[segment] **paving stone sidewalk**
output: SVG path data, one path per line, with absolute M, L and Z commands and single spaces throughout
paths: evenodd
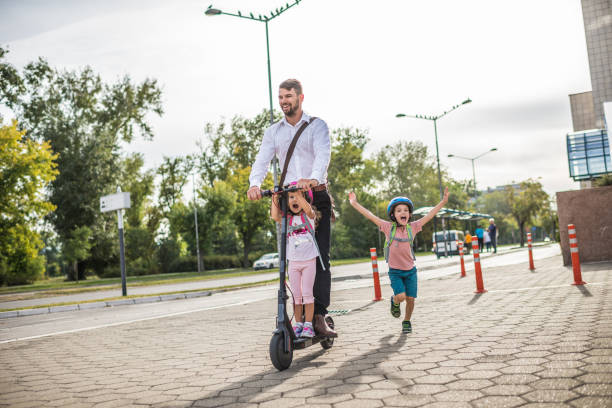
M 390 317 L 388 300 L 371 303 L 372 288 L 339 291 L 332 293 L 333 309 L 350 312 L 334 316 L 340 335 L 332 349 L 326 351 L 317 346 L 295 352 L 292 367 L 280 373 L 272 367 L 267 353 L 277 305 L 272 300 L 105 328 L 0 345 L 0 406 L 15 407 L 254 407 L 420 407 L 612 407 L 612 263 L 582 265 L 585 286 L 572 286 L 572 269 L 561 266 L 561 256 L 539 261 L 533 273 L 524 265 L 488 269 L 483 261 L 485 294 L 474 294 L 474 277 L 452 276 L 421 282 L 413 319 L 414 333 L 401 335 L 401 320 Z M 390 289 L 385 285 L 383 295 L 389 297 Z

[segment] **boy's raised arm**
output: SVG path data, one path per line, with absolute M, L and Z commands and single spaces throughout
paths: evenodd
M 349 192 L 349 202 L 356 210 L 367 218 L 378 226 L 380 227 L 385 222 L 376 216 L 370 211 L 357 202 L 356 196 L 354 192 Z
M 444 192 L 443 199 L 433 208 L 429 212 L 426 216 L 422 218 L 422 224 L 420 225 L 423 225 L 432 219 L 439 211 L 448 201 L 448 187 L 446 187 Z

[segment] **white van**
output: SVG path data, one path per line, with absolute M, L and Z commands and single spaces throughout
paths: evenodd
M 432 237 L 433 247 L 433 251 L 435 255 L 439 258 L 445 255 L 445 244 L 448 255 L 458 255 L 458 248 L 457 241 L 463 242 L 465 241 L 465 237 L 463 232 L 458 230 L 446 230 L 446 241 L 443 237 L 444 232 L 442 231 L 435 232 Z

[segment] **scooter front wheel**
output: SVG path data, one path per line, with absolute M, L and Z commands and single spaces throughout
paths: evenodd
M 287 352 L 285 352 L 284 347 L 284 335 L 281 331 L 273 334 L 270 344 L 270 356 L 272 363 L 277 370 L 281 371 L 289 368 L 292 362 L 293 354 L 293 348 L 290 342 L 290 350 Z

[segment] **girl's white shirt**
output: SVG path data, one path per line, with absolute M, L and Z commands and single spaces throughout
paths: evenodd
M 305 227 L 301 232 L 295 231 L 288 236 L 287 243 L 287 260 L 304 261 L 318 257 L 318 252 L 313 237 Z M 291 218 L 290 226 L 296 226 L 302 224 L 302 217 L 299 215 L 293 215 Z M 304 219 L 311 224 L 313 231 L 315 227 L 315 220 L 309 217 L 304 214 Z

